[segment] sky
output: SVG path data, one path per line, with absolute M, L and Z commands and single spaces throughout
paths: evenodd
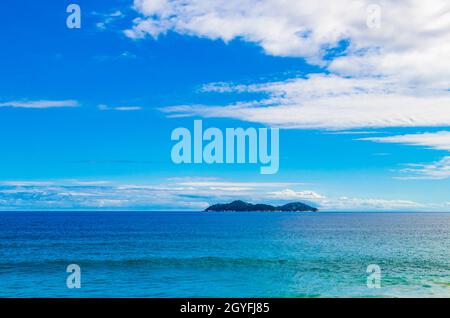
M 450 211 L 450 12 L 450 3 L 445 0 L 417 1 L 362 1 L 251 0 L 181 1 L 159 0 L 122 0 L 100 1 L 76 0 L 16 2 L 2 1 L 0 13 L 0 141 L 0 210 L 201 210 L 211 204 L 238 199 L 276 204 L 298 201 L 309 203 L 325 211 Z M 280 128 L 279 172 L 272 175 L 261 175 L 256 164 L 174 164 L 171 159 L 171 132 L 178 127 L 192 128 L 195 119 L 202 119 L 204 127 Z M 81 28 L 68 29 L 66 7 L 74 3 L 80 6 Z

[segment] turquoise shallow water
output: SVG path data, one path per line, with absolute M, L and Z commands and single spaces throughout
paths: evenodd
M 417 297 L 450 297 L 450 213 L 444 213 L 230 213 L 167 212 L 0 212 L 0 296 L 5 297 Z M 81 289 L 67 289 L 66 284 L 66 266 L 72 262 L 81 266 Z M 366 270 L 369 263 L 381 266 L 381 289 L 369 289 L 366 285 L 367 275 Z

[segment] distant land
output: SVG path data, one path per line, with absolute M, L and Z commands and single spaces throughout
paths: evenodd
M 266 204 L 253 204 L 239 200 L 237 200 L 230 203 L 224 204 L 215 204 L 208 207 L 205 212 L 265 212 L 318 212 L 318 209 L 310 206 L 306 204 L 300 202 L 296 202 L 290 203 L 280 206 L 274 206 Z

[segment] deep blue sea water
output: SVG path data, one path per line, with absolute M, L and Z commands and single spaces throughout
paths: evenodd
M 0 212 L 0 297 L 414 297 L 450 297 L 450 213 L 213 213 L 191 212 Z M 66 266 L 73 263 L 81 266 L 81 289 L 69 289 L 66 285 Z M 381 269 L 381 289 L 371 289 L 366 286 L 368 264 L 378 264 Z

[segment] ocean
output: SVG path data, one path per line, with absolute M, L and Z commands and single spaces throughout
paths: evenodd
M 216 213 L 194 212 L 0 212 L 0 297 L 450 297 L 450 213 Z M 68 264 L 77 264 L 81 270 L 81 288 L 68 288 L 66 282 Z M 366 269 L 371 263 L 381 268 L 380 288 L 368 288 L 367 281 L 370 274 Z

